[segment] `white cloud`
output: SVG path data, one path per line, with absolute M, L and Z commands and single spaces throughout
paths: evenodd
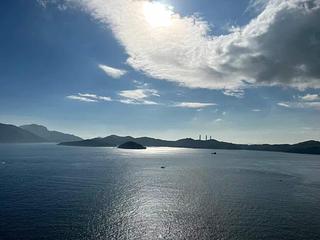
M 288 102 L 284 103 L 278 103 L 278 105 L 283 107 L 290 108 L 296 108 L 307 109 L 311 109 L 320 110 L 320 102 Z
M 182 103 L 178 103 L 173 106 L 177 107 L 188 108 L 198 109 L 207 107 L 212 106 L 216 106 L 216 104 L 214 103 L 208 103 L 192 102 L 180 102 Z
M 158 105 L 158 103 L 147 99 L 152 96 L 160 96 L 156 90 L 152 89 L 137 89 L 135 90 L 125 90 L 118 93 L 118 95 L 122 97 L 121 99 L 113 99 L 110 97 L 104 96 L 100 96 L 95 94 L 89 93 L 79 93 L 76 95 L 70 95 L 66 97 L 69 99 L 76 100 L 86 102 L 90 102 L 115 101 L 120 102 L 124 104 L 145 105 Z
M 100 100 L 107 101 L 111 101 L 113 100 L 109 97 L 103 96 L 98 96 L 99 101 Z
M 277 105 L 283 107 L 290 108 L 290 105 L 287 103 L 280 102 L 278 103 L 277 104 Z
M 148 88 L 149 86 L 149 84 L 147 83 L 136 80 L 133 80 L 133 82 L 136 86 L 138 88 Z
M 141 105 L 158 105 L 158 103 L 153 101 L 145 100 L 138 100 L 140 101 L 129 99 L 120 99 L 119 102 L 126 104 Z
M 109 101 L 111 101 L 113 100 L 109 97 L 103 96 L 99 96 L 95 94 L 85 93 L 79 93 L 76 95 L 70 95 L 66 97 L 69 99 L 81 101 L 88 102 Z
M 306 95 L 301 97 L 302 100 L 305 101 L 313 101 L 320 100 L 320 96 L 317 94 L 306 94 Z
M 236 89 L 230 90 L 232 89 L 226 89 L 228 90 L 224 90 L 223 93 L 225 95 L 234 97 L 238 98 L 242 98 L 244 95 L 244 90 L 240 89 Z
M 320 102 L 306 102 L 308 103 L 304 103 L 303 105 L 308 108 L 317 109 L 315 110 L 320 110 Z
M 76 95 L 70 95 L 66 97 L 69 99 L 75 100 L 79 101 L 88 102 L 97 102 L 97 100 L 88 98 L 86 97 L 84 97 Z
M 253 109 L 250 111 L 257 112 L 261 112 L 261 109 Z M 280 106 L 281 106 L 281 105 L 280 104 Z
M 78 93 L 78 95 L 84 97 L 97 99 L 97 95 L 93 94 L 83 93 Z
M 50 5 L 56 5 L 59 10 L 62 11 L 66 10 L 67 8 L 67 4 L 66 6 L 65 1 L 61 0 L 36 0 L 41 7 L 46 8 Z
M 99 68 L 103 70 L 107 75 L 113 78 L 119 78 L 126 74 L 126 71 L 121 69 L 114 68 L 106 65 L 98 64 Z
M 319 61 L 320 49 L 320 0 L 269 0 L 260 5 L 260 13 L 246 25 L 241 27 L 234 27 L 230 33 L 219 36 L 210 35 L 210 24 L 194 15 L 190 16 L 181 16 L 170 8 L 161 8 L 161 14 L 154 15 L 164 19 L 156 19 L 152 16 L 152 25 L 150 19 L 150 12 L 146 13 L 146 4 L 153 4 L 148 1 L 120 0 L 69 0 L 84 9 L 100 22 L 111 28 L 114 34 L 129 56 L 127 62 L 135 69 L 155 78 L 172 81 L 191 88 L 228 89 L 242 89 L 249 86 L 271 85 L 285 85 L 301 89 L 308 88 L 320 88 L 320 65 Z M 167 24 L 161 24 L 165 20 Z
M 148 98 L 153 97 L 158 97 L 160 96 L 157 90 L 153 89 L 149 89 L 139 88 L 140 89 L 128 90 L 124 90 L 119 92 L 118 95 L 124 98 L 120 100 L 120 102 L 128 104 L 138 104 L 150 105 L 154 105 L 159 104 L 153 101 L 148 100 Z
M 217 119 L 215 119 L 215 122 L 222 122 L 224 120 L 220 118 Z
M 159 96 L 158 91 L 154 89 L 137 89 L 133 90 L 125 90 L 120 92 L 119 95 L 123 97 L 131 99 L 138 100 L 144 99 L 150 96 Z

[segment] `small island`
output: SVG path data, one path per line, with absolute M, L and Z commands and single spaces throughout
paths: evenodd
M 146 147 L 138 143 L 131 141 L 127 141 L 129 142 L 126 142 L 118 146 L 118 148 L 125 149 L 146 149 Z

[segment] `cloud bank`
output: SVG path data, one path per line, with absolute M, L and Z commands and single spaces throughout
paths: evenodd
M 165 25 L 150 24 L 145 4 L 153 4 L 149 1 L 119 0 L 67 0 L 74 4 L 80 6 L 97 20 L 112 30 L 115 36 L 128 55 L 127 63 L 135 69 L 143 72 L 151 77 L 175 82 L 183 86 L 194 88 L 223 89 L 231 90 L 240 89 L 251 86 L 262 86 L 283 85 L 300 89 L 313 88 L 320 88 L 320 0 L 266 0 L 261 8 L 260 13 L 245 26 L 233 27 L 228 34 L 218 36 L 210 35 L 210 24 L 196 16 L 182 16 L 170 9 L 165 10 L 166 21 L 171 20 Z M 157 19 L 152 20 L 157 23 Z

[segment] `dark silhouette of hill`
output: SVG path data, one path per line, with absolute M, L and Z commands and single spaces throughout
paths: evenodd
M 26 143 L 39 142 L 43 142 L 46 140 L 30 132 L 20 128 L 13 125 L 5 124 L 1 124 L 0 122 L 0 142 L 3 143 Z
M 31 124 L 27 125 L 23 125 L 19 127 L 30 132 L 44 139 L 48 142 L 55 142 L 59 143 L 60 142 L 64 142 L 79 141 L 83 140 L 83 139 L 74 135 L 64 133 L 56 131 L 49 131 L 45 126 L 34 124 Z
M 97 138 L 89 139 L 81 141 L 69 142 L 63 142 L 59 145 L 78 146 L 107 147 L 115 147 L 129 141 L 133 141 L 144 146 L 169 147 L 193 148 L 210 149 L 222 149 L 245 150 L 268 151 L 285 152 L 292 153 L 315 154 L 320 154 L 320 142 L 316 141 L 308 141 L 295 144 L 263 144 L 257 145 L 237 144 L 219 141 L 213 139 L 204 141 L 191 139 L 191 138 L 182 139 L 175 141 L 171 141 L 151 138 L 145 137 L 134 138 L 130 136 L 124 137 L 113 135 L 102 138 Z
M 108 144 L 110 143 L 104 140 L 106 139 L 102 138 L 94 138 L 92 139 L 88 139 L 80 141 L 68 142 L 63 142 L 58 144 L 58 145 L 73 146 L 93 147 L 114 147 L 118 145 L 110 144 Z
M 295 144 L 277 144 L 273 145 L 269 144 L 255 145 L 244 145 L 243 144 L 242 149 L 252 150 L 273 151 L 285 152 L 294 153 L 316 154 L 320 154 L 320 142 L 311 140 Z
M 146 147 L 138 143 L 131 141 L 127 141 L 129 142 L 126 142 L 122 144 L 119 145 L 118 148 L 125 149 L 146 149 Z

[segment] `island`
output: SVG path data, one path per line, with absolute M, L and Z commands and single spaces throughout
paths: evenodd
M 123 149 L 146 149 L 146 147 L 138 143 L 131 141 L 127 141 L 129 142 L 126 142 L 118 146 L 118 148 Z

